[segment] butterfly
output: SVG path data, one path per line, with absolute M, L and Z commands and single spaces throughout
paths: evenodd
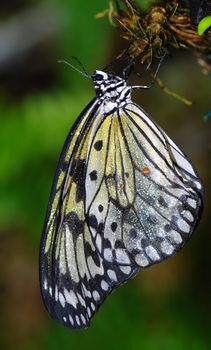
M 40 246 L 40 283 L 42 296 L 46 309 L 53 318 L 69 328 L 87 328 L 90 324 L 90 320 L 104 300 L 113 290 L 143 269 L 174 255 L 190 237 L 201 215 L 203 199 L 203 189 L 200 179 L 187 157 L 167 135 L 144 111 L 140 106 L 131 100 L 131 94 L 134 89 L 144 89 L 148 86 L 129 86 L 126 79 L 112 73 L 98 70 L 91 77 L 96 93 L 94 98 L 82 112 L 69 134 L 61 154 L 53 184 Z

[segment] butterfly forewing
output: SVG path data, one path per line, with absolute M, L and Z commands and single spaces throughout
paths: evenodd
M 81 237 L 81 247 L 84 248 L 82 240 L 85 232 L 84 193 L 85 188 L 84 183 L 85 179 L 86 155 L 88 146 L 90 129 L 95 114 L 98 108 L 94 99 L 81 115 L 74 128 L 69 134 L 60 159 L 52 190 L 48 211 L 42 237 L 40 255 L 40 280 L 43 299 L 46 306 L 52 317 L 71 326 L 77 327 L 76 317 L 73 321 L 73 311 L 70 307 L 79 306 L 76 291 L 82 295 L 81 274 L 84 274 L 85 267 L 82 266 L 81 261 L 86 260 L 85 253 L 85 249 L 80 252 L 77 240 L 78 236 Z M 88 322 L 89 317 L 83 316 L 80 320 L 85 326 Z M 80 304 L 80 308 L 85 306 Z M 78 265 L 80 263 L 80 272 Z
M 69 135 L 62 153 L 53 186 L 41 244 L 40 263 L 41 288 L 44 302 L 51 316 L 67 326 L 74 328 L 83 328 L 88 326 L 91 318 L 108 294 L 116 287 L 136 274 L 140 268 L 149 266 L 175 254 L 189 238 L 199 218 L 202 205 L 202 187 L 196 172 L 184 154 L 157 124 L 153 122 L 139 106 L 131 102 L 126 83 L 119 82 L 119 78 L 111 77 L 118 80 L 118 89 L 109 80 L 108 93 L 105 86 L 101 96 L 92 101 L 81 115 L 78 122 Z M 120 94 L 118 103 L 114 102 L 114 94 Z M 102 71 L 102 81 L 106 79 L 107 74 Z

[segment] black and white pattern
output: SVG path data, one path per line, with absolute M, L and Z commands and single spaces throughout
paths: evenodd
M 156 123 L 152 121 L 140 107 L 131 101 L 131 94 L 133 87 L 128 86 L 123 78 L 97 70 L 93 76 L 93 80 L 96 91 L 96 96 L 81 114 L 67 139 L 61 155 L 54 181 L 41 242 L 40 257 L 40 281 L 43 300 L 48 311 L 52 317 L 67 326 L 74 328 L 84 328 L 89 326 L 90 320 L 103 301 L 112 290 L 133 276 L 141 269 L 163 260 L 175 254 L 190 237 L 199 219 L 202 208 L 203 189 L 198 175 L 185 155 Z

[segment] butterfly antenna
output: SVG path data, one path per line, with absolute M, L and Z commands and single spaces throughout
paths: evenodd
M 168 52 L 165 52 L 162 57 L 161 57 L 156 69 L 155 74 L 154 72 L 153 80 L 155 80 L 155 78 L 156 78 L 162 64 L 167 53 Z
M 79 59 L 75 56 L 71 56 L 71 58 L 75 60 L 80 66 L 82 70 L 85 75 L 85 76 L 90 77 L 90 76 L 87 72 L 85 68 Z
M 134 60 L 134 58 L 133 60 L 130 56 L 128 59 L 127 65 L 123 68 L 122 73 L 122 75 L 126 82 L 127 80 L 128 82 L 128 79 L 130 75 L 134 68 L 135 63 Z
M 81 70 L 77 68 L 69 62 L 64 60 L 59 60 L 58 63 L 62 63 L 67 65 L 84 76 L 90 78 L 92 77 L 86 72 L 86 71 L 84 67 L 77 57 L 73 56 L 70 57 L 75 60 L 80 66 L 82 70 Z

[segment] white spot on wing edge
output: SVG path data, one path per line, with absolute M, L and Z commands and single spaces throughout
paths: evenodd
M 131 271 L 131 267 L 129 266 L 120 266 L 120 269 L 124 274 L 129 275 Z
M 195 200 L 191 198 L 189 198 L 188 197 L 187 202 L 191 207 L 195 209 L 197 205 Z
M 116 274 L 113 270 L 109 269 L 107 272 L 108 276 L 112 281 L 117 282 L 117 278 Z
M 187 210 L 185 210 L 181 212 L 181 214 L 183 217 L 191 222 L 195 221 L 194 220 L 194 218 L 191 212 Z
M 78 298 L 81 305 L 85 307 L 86 305 L 84 298 L 79 294 L 81 293 L 77 293 Z
M 65 299 L 62 293 L 60 291 L 59 294 L 59 301 L 63 308 L 65 305 Z
M 74 321 L 71 315 L 69 315 L 69 318 L 71 325 L 74 325 Z
M 148 259 L 146 258 L 144 254 L 139 253 L 135 256 L 135 260 L 138 265 L 142 267 L 146 267 L 149 263 Z
M 196 186 L 199 190 L 202 190 L 202 186 L 200 182 L 196 181 L 194 182 Z
M 181 244 L 183 240 L 182 239 L 181 235 L 176 231 L 170 231 L 168 234 L 169 239 L 171 239 L 175 242 L 173 243 L 180 244 Z
M 167 255 L 171 255 L 173 253 L 174 249 L 174 248 L 169 242 L 165 241 L 164 241 L 162 242 L 161 243 L 161 249 L 163 253 Z
M 100 299 L 100 296 L 98 292 L 97 291 L 93 291 L 92 295 L 93 295 L 94 300 L 97 301 Z
M 187 233 L 191 232 L 190 231 L 190 225 L 184 220 L 180 218 L 179 220 L 178 218 L 177 224 L 178 228 L 184 232 Z
M 76 323 L 80 326 L 81 323 L 80 322 L 79 316 L 77 314 L 76 317 Z
M 64 289 L 64 293 L 65 297 L 67 303 L 72 305 L 75 309 L 77 306 L 78 300 L 75 293 L 71 290 L 70 289 L 69 293 L 67 289 Z
M 86 324 L 86 320 L 83 314 L 80 315 L 83 325 L 84 324 L 85 325 Z
M 90 319 L 91 317 L 91 311 L 89 307 L 87 307 L 87 312 Z
M 151 260 L 156 261 L 160 259 L 160 257 L 155 248 L 151 245 L 150 245 L 146 247 L 145 250 L 147 254 L 150 258 Z
M 101 283 L 101 288 L 105 291 L 106 291 L 110 288 L 109 287 L 108 283 L 104 280 L 102 280 Z
M 48 286 L 47 279 L 45 279 L 43 285 L 44 289 L 47 290 Z

